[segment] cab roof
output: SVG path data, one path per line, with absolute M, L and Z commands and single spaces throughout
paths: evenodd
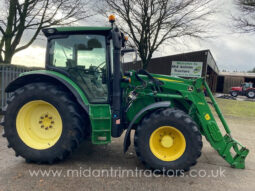
M 68 27 L 60 27 L 48 28 L 42 29 L 42 30 L 46 37 L 48 37 L 52 35 L 69 33 L 81 33 L 85 32 L 100 33 L 104 33 L 109 31 L 112 30 L 112 27 L 106 27 L 88 26 L 72 26 Z
M 59 32 L 69 32 L 74 31 L 72 32 L 79 31 L 107 31 L 113 29 L 110 27 L 106 27 L 90 26 L 75 26 L 77 27 L 71 26 L 73 27 L 56 27 L 55 29 Z

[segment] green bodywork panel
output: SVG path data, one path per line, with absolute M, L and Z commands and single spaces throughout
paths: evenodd
M 88 100 L 86 96 L 79 86 L 73 81 L 68 77 L 60 73 L 54 71 L 44 70 L 35 70 L 37 71 L 33 71 L 22 73 L 18 76 L 21 76 L 33 74 L 40 74 L 44 75 L 51 74 L 56 76 L 64 80 L 72 86 L 78 93 L 82 99 L 85 105 L 88 105 L 89 104 Z
M 84 31 L 108 31 L 112 29 L 111 27 L 104 27 L 88 26 L 78 26 L 76 27 L 56 27 L 55 29 L 59 32 L 69 32 Z

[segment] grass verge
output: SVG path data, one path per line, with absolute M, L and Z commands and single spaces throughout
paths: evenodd
M 225 116 L 239 117 L 244 118 L 248 117 L 249 118 L 255 118 L 255 102 L 244 101 L 230 100 L 226 99 L 216 98 L 216 100 L 222 112 Z

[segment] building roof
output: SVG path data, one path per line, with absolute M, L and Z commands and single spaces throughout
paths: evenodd
M 253 77 L 251 78 L 255 77 L 255 73 L 241 72 L 220 72 L 220 74 L 218 75 L 223 76 L 229 76 L 244 77 Z

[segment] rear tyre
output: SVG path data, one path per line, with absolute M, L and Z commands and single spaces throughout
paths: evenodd
M 9 102 L 4 118 L 4 127 L 5 135 L 9 143 L 9 146 L 16 152 L 16 156 L 23 156 L 28 162 L 47 163 L 52 163 L 66 158 L 78 145 L 83 139 L 85 133 L 84 128 L 84 123 L 80 115 L 80 111 L 78 105 L 72 101 L 72 97 L 65 91 L 56 86 L 46 83 L 31 83 L 15 91 Z
M 182 111 L 177 109 L 171 108 L 161 110 L 154 112 L 150 115 L 145 117 L 137 128 L 135 134 L 134 142 L 137 155 L 141 162 L 148 168 L 159 171 L 165 173 L 172 173 L 177 174 L 186 171 L 188 171 L 190 167 L 196 164 L 196 160 L 200 157 L 201 153 L 202 145 L 202 140 L 201 135 L 196 125 L 188 115 Z
M 255 98 L 255 91 L 253 90 L 248 90 L 246 95 L 247 95 L 248 98 L 253 98 L 251 99 Z
M 236 91 L 231 91 L 230 94 L 231 96 L 236 97 L 238 96 L 238 92 Z

